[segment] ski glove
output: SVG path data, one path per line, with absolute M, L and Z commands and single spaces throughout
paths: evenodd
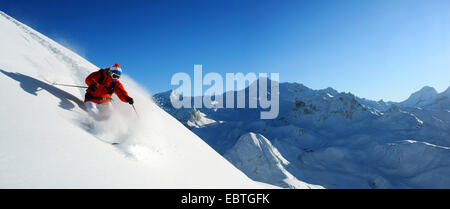
M 125 99 L 129 104 L 133 104 L 134 102 L 133 98 L 129 97 L 126 97 Z
M 88 91 L 89 90 L 93 92 L 97 90 L 98 86 L 98 85 L 94 83 L 92 84 L 88 87 Z

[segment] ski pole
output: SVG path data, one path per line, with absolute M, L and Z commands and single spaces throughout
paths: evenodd
M 138 114 L 134 105 L 135 104 L 131 104 L 131 105 L 133 108 L 138 118 L 139 118 L 139 114 Z
M 76 85 L 63 84 L 53 83 L 53 85 L 65 86 L 72 87 L 83 88 L 87 88 L 89 87 Z

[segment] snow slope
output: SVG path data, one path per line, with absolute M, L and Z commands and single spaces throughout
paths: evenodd
M 98 68 L 78 55 L 0 11 L 0 95 L 2 102 L 0 109 L 0 188 L 262 188 L 261 184 L 251 180 L 175 119 L 154 104 L 149 95 L 128 77 L 124 76 L 123 82 L 130 95 L 135 99 L 140 118 L 137 118 L 131 107 L 115 99 L 114 106 L 116 110 L 112 121 L 95 123 L 86 113 L 83 106 L 84 90 L 75 88 L 49 85 L 49 82 L 72 84 L 84 84 L 84 77 Z M 111 145 L 108 141 L 122 141 L 120 145 Z
M 290 166 L 290 162 L 286 160 L 272 144 L 269 140 L 260 134 L 250 132 L 241 136 L 236 143 L 224 156 L 238 168 L 248 175 L 251 178 L 263 182 L 270 182 L 281 187 L 298 188 L 302 189 L 321 188 L 321 186 L 313 185 L 300 181 L 291 174 L 286 168 Z M 273 182 L 274 178 L 279 182 Z

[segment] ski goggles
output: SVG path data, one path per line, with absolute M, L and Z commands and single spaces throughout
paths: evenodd
M 120 79 L 121 76 L 115 73 L 111 73 L 112 80 L 113 79 Z

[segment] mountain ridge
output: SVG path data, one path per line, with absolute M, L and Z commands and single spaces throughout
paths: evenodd
M 174 109 L 164 94 L 155 94 L 154 97 L 166 111 L 179 120 L 221 154 L 225 156 L 232 150 L 245 149 L 238 146 L 254 146 L 246 156 L 244 151 L 232 159 L 226 158 L 253 179 L 276 185 L 281 185 L 286 176 L 272 175 L 271 173 L 254 175 L 253 170 L 263 169 L 264 165 L 253 160 L 249 162 L 244 159 L 251 159 L 251 155 L 267 156 L 276 162 L 278 157 L 255 153 L 259 148 L 253 143 L 241 144 L 240 137 L 254 134 L 271 142 L 271 146 L 279 151 L 280 155 L 289 162 L 289 173 L 302 182 L 312 185 L 320 185 L 326 188 L 450 188 L 450 178 L 445 177 L 450 173 L 448 160 L 439 160 L 449 157 L 450 139 L 450 105 L 445 105 L 446 97 L 432 106 L 414 107 L 406 107 L 394 102 L 374 101 L 360 98 L 351 93 L 339 92 L 331 88 L 313 90 L 301 84 L 295 83 L 280 83 L 280 116 L 271 120 L 259 120 L 256 109 L 220 109 L 196 108 L 195 110 L 187 108 Z M 423 149 L 428 150 L 424 158 L 431 161 L 423 161 L 425 167 L 414 165 L 414 155 L 403 155 L 402 153 L 412 153 Z M 279 167 L 277 172 L 282 173 L 285 168 Z M 292 184 L 288 185 L 282 187 L 296 187 Z M 436 169 L 435 173 L 426 169 Z M 409 176 L 418 176 L 410 180 Z M 243 90 L 248 95 L 248 88 Z M 206 123 L 201 121 L 211 121 Z

